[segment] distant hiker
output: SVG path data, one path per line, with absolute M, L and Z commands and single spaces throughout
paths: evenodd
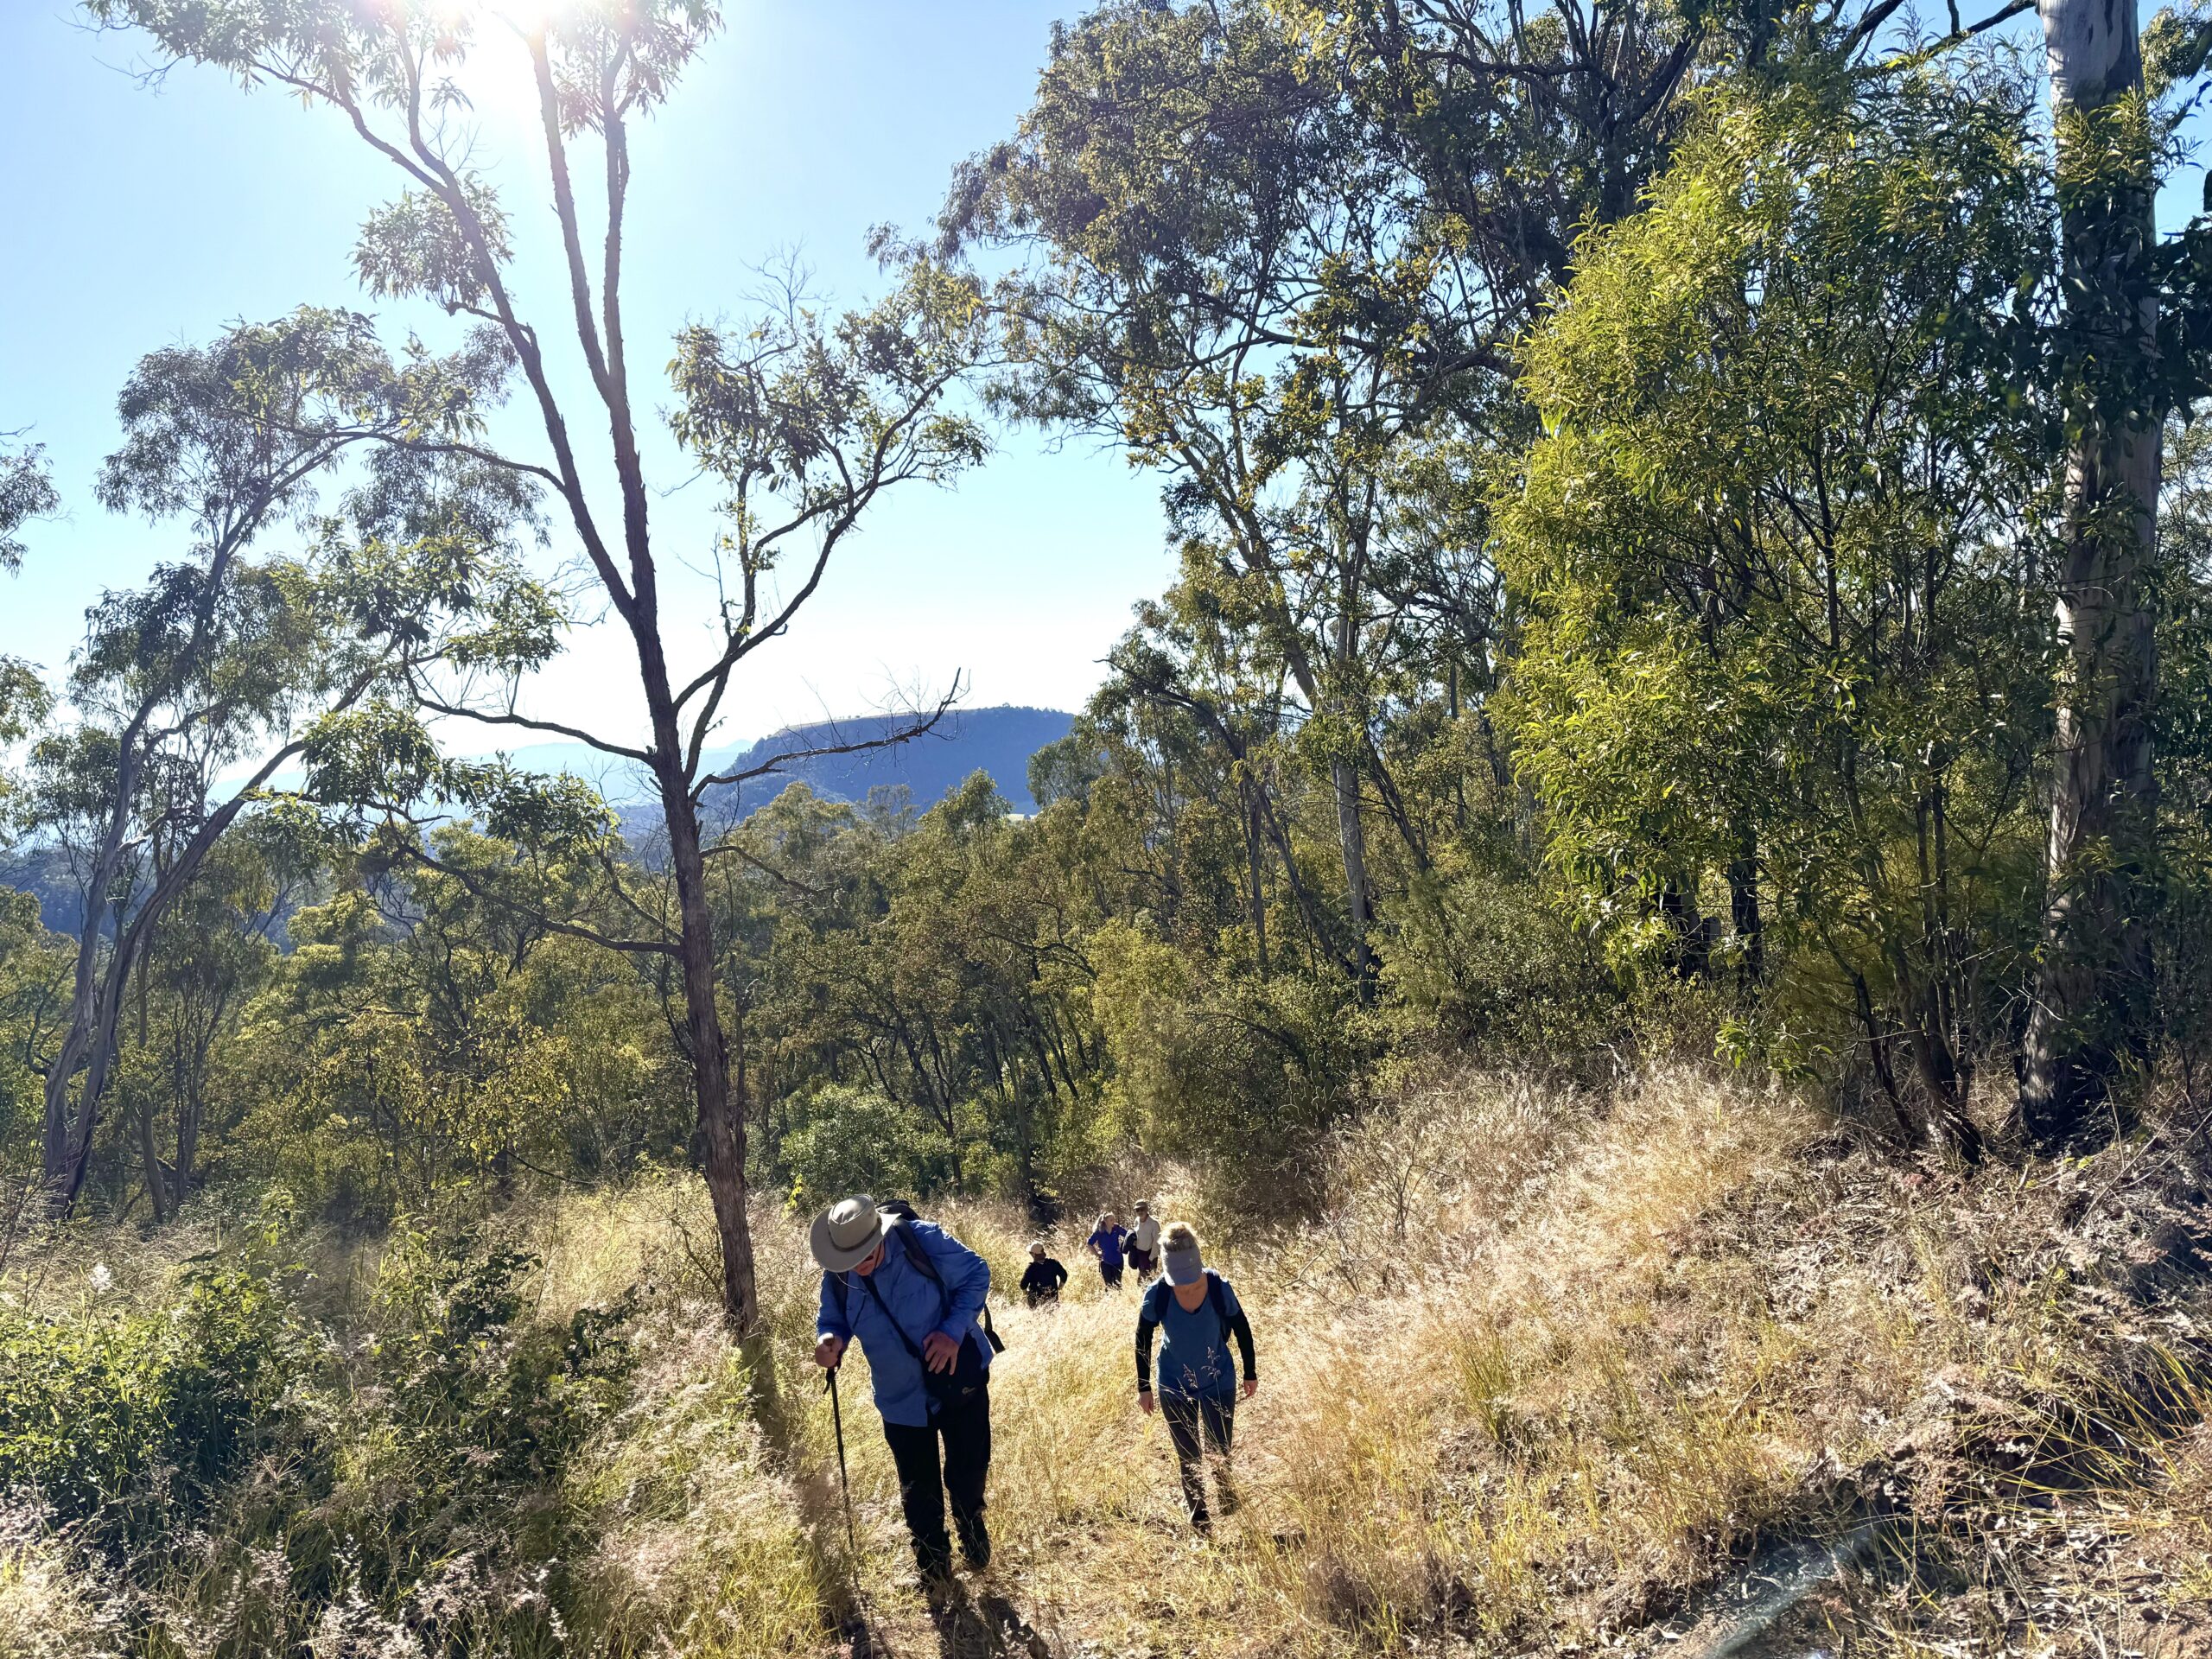
M 1139 1403 L 1147 1415 L 1154 1410 L 1152 1366 L 1154 1333 L 1160 1335 L 1158 1407 L 1166 1420 L 1178 1461 L 1181 1483 L 1193 1526 L 1202 1534 L 1211 1530 L 1202 1467 L 1208 1448 L 1218 1457 L 1214 1478 L 1221 1515 L 1232 1514 L 1239 1503 L 1228 1471 L 1238 1389 L 1229 1351 L 1232 1337 L 1242 1358 L 1242 1396 L 1249 1399 L 1258 1389 L 1251 1326 L 1228 1281 L 1203 1265 L 1198 1236 L 1187 1224 L 1171 1224 L 1163 1234 L 1165 1275 L 1148 1287 L 1141 1301 L 1135 1342 Z
M 1135 1206 L 1135 1222 L 1130 1231 L 1127 1249 L 1128 1264 L 1141 1279 L 1149 1277 L 1157 1268 L 1156 1253 L 1161 1230 L 1160 1224 L 1152 1216 L 1149 1202 L 1140 1200 Z
M 1030 1307 L 1058 1302 L 1060 1291 L 1069 1276 L 1065 1266 L 1048 1255 L 1043 1242 L 1033 1242 L 1030 1248 L 1031 1260 L 1020 1283 Z
M 1103 1281 L 1109 1287 L 1119 1289 L 1122 1280 L 1124 1266 L 1124 1246 L 1129 1232 L 1120 1225 L 1118 1217 L 1114 1211 L 1101 1214 L 1093 1232 L 1085 1242 L 1086 1246 L 1098 1259 Z
M 897 1471 L 904 1512 L 925 1586 L 944 1581 L 952 1567 L 945 1520 L 947 1494 L 966 1559 L 979 1570 L 990 1560 L 990 1543 L 983 1514 L 991 1446 L 988 1373 L 995 1344 L 983 1309 L 991 1276 L 984 1260 L 933 1223 L 893 1217 L 865 1196 L 842 1199 L 815 1218 L 810 1248 L 823 1271 L 817 1320 L 817 1363 L 831 1370 L 839 1365 L 849 1341 L 857 1334 L 869 1359 L 875 1402 Z

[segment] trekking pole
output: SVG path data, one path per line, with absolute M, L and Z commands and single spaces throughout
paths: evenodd
M 846 1454 L 842 1427 L 842 1414 L 837 1386 L 838 1368 L 832 1366 L 827 1370 L 827 1389 L 832 1404 L 833 1427 L 836 1446 L 841 1489 L 850 1554 L 856 1558 L 857 1549 L 851 1510 Z

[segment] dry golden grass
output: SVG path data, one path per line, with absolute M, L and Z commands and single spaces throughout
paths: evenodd
M 1339 1147 L 1339 1201 L 1323 1220 L 1214 1250 L 1255 1317 L 1263 1389 L 1239 1414 L 1239 1473 L 1249 1506 L 1206 1547 L 1187 1536 L 1163 1428 L 1135 1409 L 1128 1353 L 1135 1293 L 1107 1294 L 1069 1236 L 1053 1241 L 1077 1275 L 1066 1302 L 1035 1315 L 1000 1298 L 1009 1350 L 995 1369 L 992 1516 L 1001 1553 L 990 1579 L 1056 1652 L 1283 1656 L 1502 1648 L 1636 1633 L 1774 1535 L 1834 1522 L 1853 1503 L 1850 1471 L 1911 1463 L 1933 1503 L 1961 1421 L 2001 1419 L 2079 1385 L 2101 1362 L 2083 1346 L 2088 1258 L 2128 1244 L 2087 1237 L 2066 1216 L 2102 1173 L 2067 1167 L 1961 1184 L 1851 1147 L 1820 1112 L 1789 1094 L 1686 1071 L 1661 1073 L 1608 1103 L 1481 1078 L 1423 1093 L 1364 1124 Z M 635 1590 L 641 1630 L 662 1605 L 643 1586 L 677 1585 L 663 1629 L 681 1652 L 793 1651 L 857 1603 L 880 1648 L 929 1652 L 937 1639 L 912 1587 L 889 1465 L 856 1363 L 844 1383 L 859 1559 L 844 1560 L 826 1406 L 805 1361 L 816 1282 L 795 1220 L 763 1215 L 760 1230 L 777 1377 L 803 1476 L 765 1504 L 772 1461 L 750 1446 L 735 1407 L 702 1417 L 686 1401 L 731 1363 L 716 1338 L 667 1337 L 665 1370 L 608 1454 L 605 1483 L 667 1434 L 652 1420 L 715 1423 L 727 1451 L 647 1528 L 616 1526 L 602 1554 Z M 620 1251 L 678 1260 L 700 1224 L 644 1217 L 635 1194 L 601 1211 L 607 1242 L 569 1260 L 575 1208 L 549 1246 L 548 1280 L 575 1297 L 617 1285 Z M 688 1633 L 712 1617 L 720 1562 L 744 1529 L 777 1565 L 765 1579 L 814 1605 L 769 1605 L 748 1590 L 728 1644 L 693 1646 Z M 1011 1218 L 988 1206 L 950 1207 L 942 1217 L 1013 1281 L 1025 1241 Z M 658 1541 L 658 1580 L 623 1562 L 644 1536 Z
M 569 1467 L 562 1498 L 593 1546 L 574 1567 L 573 1648 L 597 1654 L 830 1655 L 861 1638 L 876 1653 L 1258 1656 L 1501 1652 L 1614 1643 L 1646 1650 L 1702 1629 L 1698 1594 L 1783 1539 L 1897 1510 L 1956 1560 L 2005 1515 L 2046 1525 L 2019 1470 L 2073 1468 L 2112 1541 L 2146 1563 L 2126 1592 L 2181 1630 L 2212 1589 L 2212 1441 L 2183 1432 L 2197 1384 L 2164 1357 L 2190 1345 L 2199 1288 L 2164 1265 L 2175 1257 L 2186 1148 L 2143 1137 L 2087 1162 L 1992 1168 L 1971 1180 L 1872 1151 L 1791 1093 L 1688 1068 L 1658 1072 L 1605 1100 L 1509 1079 L 1467 1078 L 1414 1093 L 1349 1132 L 1336 1150 L 1334 1198 L 1319 1221 L 1214 1239 L 1209 1256 L 1235 1281 L 1257 1332 L 1262 1389 L 1237 1415 L 1243 1511 L 1201 1545 L 1183 1521 L 1165 1429 L 1135 1408 L 1129 1351 L 1136 1288 L 1108 1292 L 1078 1246 L 1088 1216 L 1051 1241 L 1075 1275 L 1062 1305 L 1033 1313 L 1002 1290 L 995 1305 L 1009 1349 L 994 1368 L 993 1568 L 964 1621 L 932 1622 L 913 1585 L 890 1465 L 857 1354 L 842 1382 L 857 1553 L 847 1552 L 828 1402 L 809 1358 L 818 1276 L 804 1253 L 804 1219 L 764 1209 L 754 1217 L 766 1332 L 749 1355 L 721 1335 L 704 1195 L 685 1177 L 556 1201 L 507 1219 L 543 1260 L 535 1291 L 549 1318 L 643 1287 L 632 1400 Z M 1879 1653 L 1999 1651 L 2026 1629 L 2014 1611 L 1944 1624 L 1981 1586 L 1912 1570 L 1837 1592 L 1822 1641 Z M 1020 1217 L 988 1204 L 935 1210 L 1012 1287 L 1027 1253 Z M 2105 1446 L 2092 1427 L 2134 1366 L 2148 1379 L 2164 1365 L 2177 1404 Z M 22 1584 L 59 1558 L 0 1548 L 0 1649 Z M 1006 1611 L 1001 1598 L 1036 1640 L 993 1631 Z M 1173 1192 L 1160 1210 L 1208 1224 Z
M 13 1659 L 99 1659 L 115 1650 L 120 1624 L 117 1608 L 99 1594 L 97 1573 L 65 1542 L 46 1534 L 41 1516 L 26 1507 L 0 1507 L 0 1654 Z

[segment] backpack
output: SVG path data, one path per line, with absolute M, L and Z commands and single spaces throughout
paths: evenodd
M 1225 1282 L 1216 1271 L 1209 1268 L 1205 1269 L 1207 1303 L 1213 1312 L 1218 1325 L 1218 1338 L 1220 1350 L 1225 1360 L 1230 1358 L 1231 1325 L 1226 1306 Z M 1164 1314 L 1166 1300 L 1173 1297 L 1174 1288 L 1163 1279 L 1160 1282 L 1163 1287 L 1163 1303 L 1161 1311 Z
M 896 1199 L 880 1205 L 879 1209 L 899 1218 L 885 1230 L 886 1236 L 897 1235 L 906 1262 L 938 1288 L 941 1304 L 949 1309 L 949 1289 L 924 1244 L 903 1224 L 919 1219 L 910 1205 Z M 850 1329 L 849 1304 L 849 1290 L 843 1274 L 826 1274 L 841 1320 Z M 993 1326 L 987 1300 L 978 1313 L 981 1328 L 994 1353 L 1005 1352 L 1006 1344 Z

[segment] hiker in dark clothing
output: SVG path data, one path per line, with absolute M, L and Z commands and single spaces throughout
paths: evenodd
M 1022 1277 L 1020 1285 L 1030 1307 L 1058 1302 L 1060 1290 L 1070 1276 L 1063 1264 L 1048 1255 L 1044 1243 L 1036 1241 L 1030 1248 L 1032 1259 Z
M 1192 1227 L 1178 1223 L 1162 1235 L 1165 1275 L 1147 1288 L 1141 1303 L 1135 1340 L 1138 1402 L 1147 1415 L 1155 1409 L 1152 1370 L 1154 1336 L 1161 1338 L 1157 1408 L 1165 1418 L 1177 1457 L 1182 1486 L 1194 1529 L 1203 1534 L 1211 1530 L 1202 1467 L 1208 1448 L 1216 1455 L 1215 1484 L 1221 1515 L 1233 1514 L 1239 1503 L 1228 1473 L 1238 1386 L 1228 1349 L 1233 1337 L 1243 1364 L 1242 1395 L 1249 1400 L 1257 1390 L 1254 1342 L 1249 1321 L 1227 1280 L 1203 1266 L 1199 1240 Z
M 902 1504 L 925 1585 L 941 1583 L 951 1571 L 945 1519 L 947 1494 L 965 1558 L 979 1570 L 990 1560 L 990 1542 L 983 1515 L 991 1445 L 988 1376 L 994 1344 L 983 1308 L 991 1275 L 985 1262 L 937 1224 L 880 1213 L 868 1197 L 842 1199 L 815 1219 L 810 1243 L 814 1257 L 823 1269 L 817 1325 L 817 1363 L 833 1370 L 856 1335 L 868 1357 L 875 1400 L 898 1473 Z
M 1119 1290 L 1122 1281 L 1124 1266 L 1124 1244 L 1128 1236 L 1128 1230 L 1120 1226 L 1117 1215 L 1110 1211 L 1101 1215 L 1093 1232 L 1084 1243 L 1099 1261 L 1103 1279 L 1107 1287 Z

